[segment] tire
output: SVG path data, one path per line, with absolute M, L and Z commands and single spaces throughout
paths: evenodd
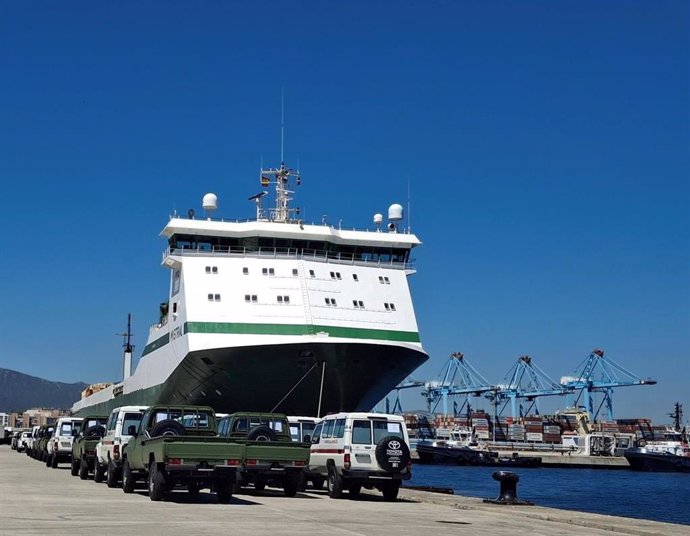
M 167 419 L 159 422 L 152 428 L 150 433 L 151 437 L 170 436 L 183 436 L 185 433 L 185 427 L 179 422 L 171 419 Z
M 133 493 L 136 484 L 136 480 L 131 470 L 128 460 L 125 460 L 123 464 L 122 489 L 125 494 Z
M 390 435 L 382 438 L 377 444 L 375 452 L 376 459 L 380 467 L 385 471 L 390 473 L 399 472 L 408 465 L 410 458 L 410 451 L 408 446 L 401 437 Z
M 330 498 L 337 499 L 341 498 L 343 493 L 343 489 L 342 477 L 338 473 L 334 466 L 330 466 L 328 472 L 328 494 Z
M 349 498 L 352 499 L 357 499 L 360 497 L 361 493 L 362 486 L 358 484 L 351 484 L 348 486 L 348 490 Z
M 159 471 L 155 462 L 151 462 L 149 465 L 149 497 L 151 501 L 162 501 L 165 491 L 166 484 L 165 477 L 162 471 Z
M 95 425 L 88 428 L 84 433 L 84 437 L 91 438 L 101 438 L 105 435 L 106 431 L 105 427 L 102 425 Z
M 88 465 L 84 455 L 80 460 L 78 473 L 81 480 L 87 480 L 89 472 Z
M 49 468 L 52 467 L 52 454 L 50 454 L 46 452 L 44 458 L 45 465 Z
M 384 500 L 388 502 L 394 502 L 397 498 L 400 486 L 400 481 L 392 481 L 390 482 L 386 482 L 382 487 L 382 491 Z
M 50 459 L 51 461 L 51 468 L 56 469 L 58 465 L 58 458 L 57 453 L 53 453 L 53 454 Z
M 233 484 L 234 484 L 231 480 L 227 479 L 220 479 L 216 481 L 216 487 L 215 485 L 217 500 L 220 503 L 226 504 L 230 502 L 232 496 Z
M 77 460 L 73 459 L 72 458 L 71 465 L 71 471 L 70 469 L 71 476 L 76 476 L 79 474 L 80 464 L 77 463 Z
M 247 437 L 248 440 L 264 442 L 272 441 L 276 441 L 277 437 L 274 431 L 269 427 L 265 425 L 258 425 L 249 430 Z
M 96 459 L 94 463 L 94 482 L 99 483 L 103 482 L 105 473 L 105 468 L 103 465 L 99 463 L 97 459 Z
M 259 477 L 257 477 L 254 481 L 254 487 L 256 491 L 262 491 L 265 489 L 266 485 L 266 481 Z
M 197 482 L 192 482 L 187 485 L 187 490 L 190 497 L 198 497 L 198 496 L 200 492 L 200 486 Z
M 313 489 L 318 490 L 324 489 L 323 488 L 323 487 L 325 480 L 324 478 L 319 476 L 320 477 L 312 477 L 311 482 Z
M 117 469 L 109 458 L 106 470 L 106 483 L 109 488 L 113 488 L 117 487 L 118 481 Z
M 300 485 L 300 476 L 302 476 L 299 473 L 295 474 L 288 474 L 284 476 L 283 481 L 283 489 L 285 497 L 294 497 L 297 493 L 299 489 Z

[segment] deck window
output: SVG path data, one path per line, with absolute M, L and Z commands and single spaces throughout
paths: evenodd
M 243 273 L 244 275 L 248 275 L 249 274 L 249 270 L 248 267 L 243 267 Z

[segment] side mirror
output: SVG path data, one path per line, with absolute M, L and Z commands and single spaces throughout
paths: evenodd
M 72 429 L 71 433 L 72 437 L 77 437 L 79 435 L 79 431 L 76 429 Z
M 315 444 L 319 442 L 319 436 L 315 436 L 311 439 L 311 443 Z
M 137 434 L 135 425 L 129 425 L 127 432 L 129 436 L 135 436 L 135 438 Z

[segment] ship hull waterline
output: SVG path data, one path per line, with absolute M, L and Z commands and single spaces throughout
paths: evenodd
M 236 411 L 276 411 L 290 415 L 321 416 L 329 413 L 345 411 L 369 411 L 414 370 L 429 358 L 423 351 L 400 346 L 358 343 L 312 343 L 264 345 L 201 350 L 188 353 L 178 366 L 162 384 L 120 395 L 98 404 L 82 406 L 75 415 L 98 414 L 108 415 L 113 408 L 124 405 L 179 404 L 199 404 L 211 406 L 218 412 L 229 413 Z

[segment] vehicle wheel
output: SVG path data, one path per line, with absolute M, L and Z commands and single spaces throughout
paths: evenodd
M 198 483 L 195 482 L 187 484 L 187 488 L 188 494 L 192 497 L 196 497 L 199 495 L 201 486 Z
M 385 501 L 391 502 L 396 500 L 399 492 L 400 482 L 394 481 L 387 482 L 382 486 L 382 490 L 383 496 Z
M 106 471 L 106 483 L 109 488 L 113 488 L 117 487 L 118 480 L 117 475 L 117 468 L 111 460 L 108 460 Z
M 234 482 L 232 486 L 232 490 L 233 494 L 237 494 L 241 493 L 242 487 L 242 482 L 239 478 L 234 481 Z
M 322 489 L 325 481 L 326 480 L 322 477 L 313 477 L 311 480 L 312 485 L 313 489 L 318 490 Z
M 375 452 L 376 459 L 380 467 L 387 472 L 399 472 L 408 465 L 410 458 L 410 451 L 408 446 L 403 439 L 397 436 L 390 435 L 382 438 L 377 444 Z
M 262 479 L 257 477 L 254 481 L 254 487 L 256 491 L 262 491 L 265 489 L 266 485 L 266 481 Z
M 51 467 L 52 465 L 52 454 L 50 454 L 46 452 L 44 458 L 44 460 L 46 467 Z
M 342 477 L 338 473 L 335 467 L 331 466 L 328 473 L 328 493 L 330 498 L 337 499 L 342 497 Z
M 52 457 L 50 458 L 51 460 L 51 468 L 55 469 L 58 465 L 58 458 L 57 453 L 53 453 Z
M 103 481 L 104 480 L 105 468 L 102 464 L 99 463 L 97 459 L 96 459 L 94 463 L 94 482 L 99 483 Z
M 76 476 L 79 474 L 80 464 L 76 462 L 78 462 L 78 460 L 72 459 L 71 464 L 71 476 Z
M 348 486 L 349 498 L 352 499 L 356 499 L 360 497 L 361 493 L 362 486 L 357 484 L 351 484 Z
M 162 500 L 165 491 L 166 485 L 165 477 L 162 471 L 159 471 L 155 462 L 151 462 L 149 465 L 149 497 L 151 501 L 158 501 Z
M 216 493 L 217 499 L 219 503 L 229 503 L 231 499 L 233 487 L 234 483 L 228 479 L 221 479 L 216 481 Z
M 159 422 L 152 428 L 150 433 L 151 437 L 168 436 L 183 436 L 185 433 L 185 427 L 179 422 L 171 419 L 167 419 Z
M 89 471 L 87 462 L 85 457 L 82 457 L 79 464 L 79 468 L 78 472 L 79 474 L 79 478 L 82 480 L 87 480 Z
M 265 425 L 259 425 L 250 429 L 247 435 L 247 439 L 249 440 L 265 442 L 272 441 L 276 441 L 277 437 L 274 431 L 269 427 Z
M 286 474 L 283 479 L 283 487 L 284 495 L 288 497 L 294 497 L 299 489 L 300 485 L 300 474 Z
M 124 493 L 133 493 L 135 487 L 136 481 L 130 467 L 128 460 L 125 460 L 123 464 L 122 488 Z

